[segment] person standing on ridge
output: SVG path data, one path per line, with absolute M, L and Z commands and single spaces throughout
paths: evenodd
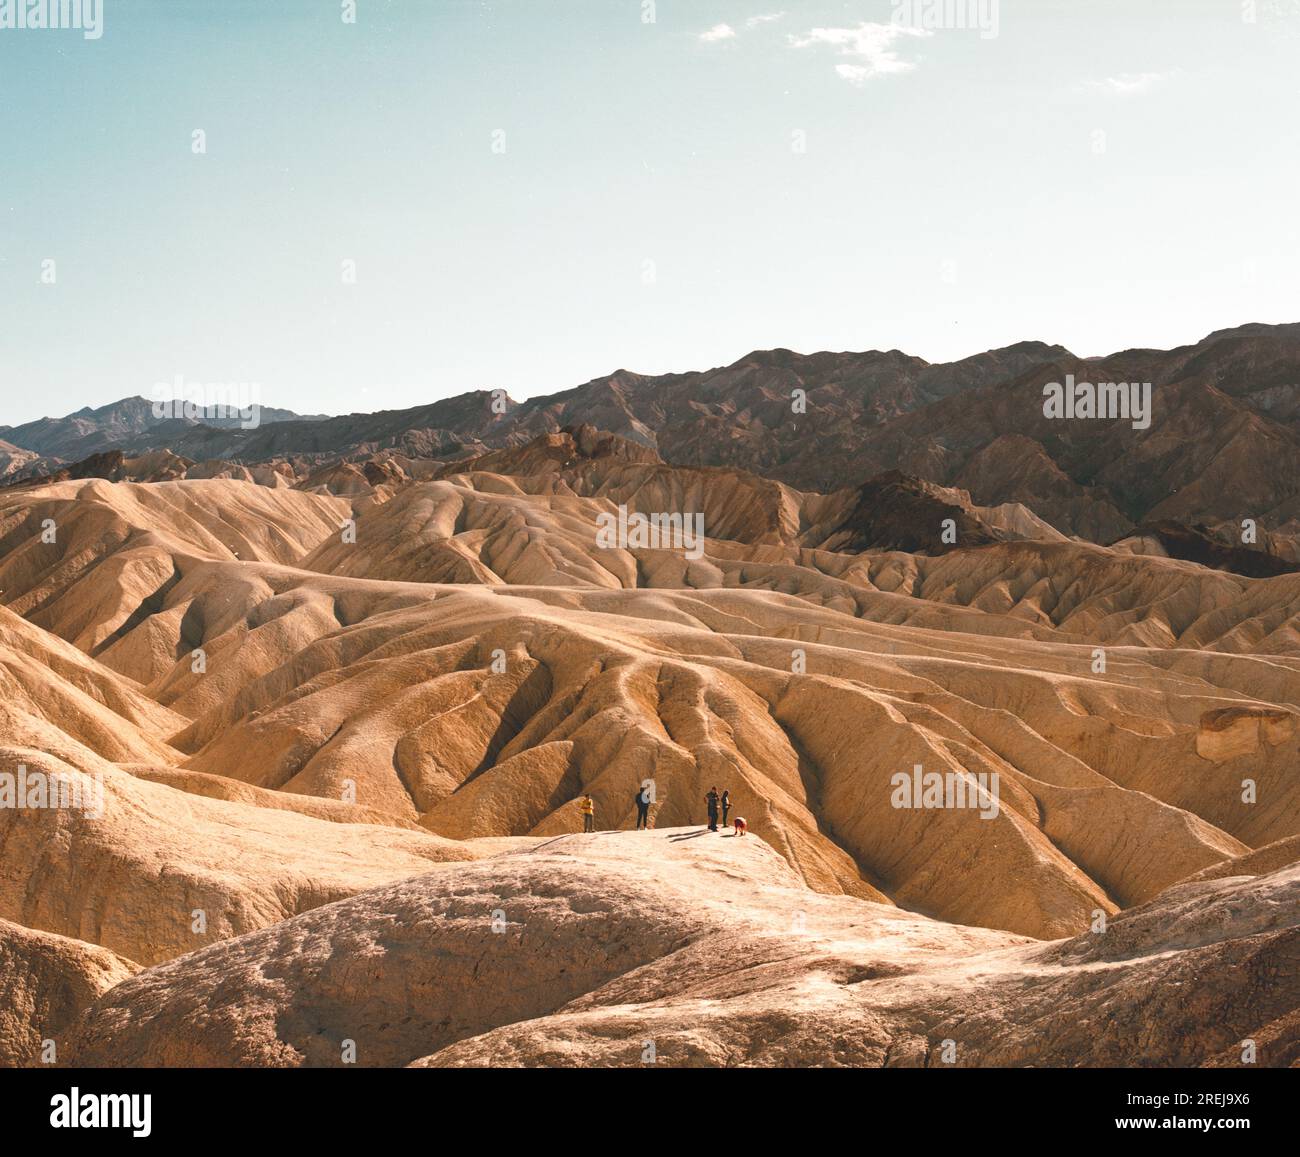
M 716 786 L 711 787 L 705 798 L 708 810 L 709 830 L 714 832 L 718 831 L 719 797 Z
M 584 833 L 590 833 L 594 832 L 594 801 L 590 794 L 585 794 L 581 801 L 580 806 L 584 821 Z
M 635 798 L 637 810 L 637 821 L 636 830 L 648 829 L 650 802 L 648 795 L 649 788 L 642 788 L 637 791 Z
M 721 795 L 721 823 L 723 828 L 727 827 L 728 815 L 731 808 L 729 789 L 724 789 Z

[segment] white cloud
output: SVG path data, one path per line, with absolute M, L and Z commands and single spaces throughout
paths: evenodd
M 861 86 L 872 74 L 871 70 L 865 66 L 846 64 L 838 64 L 835 69 L 836 73 L 853 84 Z
M 728 24 L 720 23 L 698 36 L 701 41 L 709 43 L 734 38 L 736 34 L 735 30 Z
M 1085 86 L 1088 90 L 1118 96 L 1130 96 L 1143 94 L 1150 91 L 1169 77 L 1170 73 L 1124 73 L 1098 80 L 1087 81 Z
M 778 21 L 784 18 L 786 14 L 783 10 L 782 12 L 761 15 L 757 15 L 746 20 L 746 27 L 752 29 L 762 25 Z
M 790 43 L 797 48 L 828 45 L 838 48 L 840 55 L 857 58 L 851 63 L 842 63 L 836 66 L 836 73 L 854 85 L 862 85 L 870 78 L 883 75 L 905 73 L 915 68 L 915 63 L 901 59 L 894 48 L 895 42 L 904 37 L 929 37 L 932 33 L 923 29 L 897 24 L 862 23 L 853 28 L 813 28 L 804 37 L 790 36 Z

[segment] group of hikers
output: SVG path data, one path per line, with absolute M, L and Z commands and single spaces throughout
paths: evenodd
M 708 819 L 708 830 L 715 832 L 719 831 L 719 815 L 723 827 L 727 826 L 728 816 L 732 808 L 729 789 L 723 789 L 720 793 L 714 785 L 705 796 Z M 651 789 L 648 785 L 637 789 L 634 799 L 637 810 L 636 830 L 648 830 L 652 800 Z M 594 820 L 595 804 L 593 797 L 588 793 L 580 799 L 580 811 L 583 817 L 584 833 L 595 832 Z M 738 816 L 734 822 L 737 835 L 744 835 L 747 830 L 746 821 Z
M 709 830 L 718 831 L 718 825 L 719 807 L 721 811 L 721 821 L 724 828 L 727 823 L 727 817 L 731 807 L 729 789 L 724 789 L 719 797 L 716 785 L 705 795 L 709 821 Z

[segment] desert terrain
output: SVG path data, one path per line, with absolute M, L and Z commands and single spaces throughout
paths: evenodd
M 479 425 L 483 398 L 450 399 L 436 417 L 280 418 L 257 430 L 85 417 L 14 430 L 0 503 L 0 769 L 14 785 L 60 785 L 84 806 L 0 806 L 0 1064 L 97 1066 L 838 1065 L 883 1066 L 1288 1066 L 1300 1063 L 1300 433 L 1300 405 L 1273 383 L 1298 365 L 1296 327 L 1247 327 L 1177 352 L 1131 351 L 1124 366 L 1164 366 L 1189 429 L 1170 421 L 1136 449 L 1108 453 L 1133 433 L 1122 423 L 1063 439 L 1008 418 L 1074 355 L 1032 343 L 943 368 L 892 355 L 759 356 L 686 382 L 614 377 Z M 997 807 L 899 806 L 897 779 L 919 769 L 996 783 Z M 600 532 L 619 513 L 700 515 L 699 543 L 602 546 Z M 796 369 L 815 404 L 814 430 L 797 438 L 782 415 Z M 705 793 L 724 786 L 749 835 L 706 829 Z M 634 796 L 652 784 L 652 830 L 637 832 Z M 1247 516 L 1262 527 L 1250 550 L 1232 536 Z M 581 799 L 590 794 L 597 831 L 584 835 Z

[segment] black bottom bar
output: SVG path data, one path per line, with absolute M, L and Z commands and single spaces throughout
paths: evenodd
M 1227 1142 L 1230 1134 L 1278 1134 L 1293 1121 L 1297 1077 L 1293 1070 L 905 1069 L 867 1070 L 671 1070 L 648 1065 L 640 1070 L 11 1070 L 0 1074 L 6 1142 L 97 1141 L 113 1134 L 131 1143 L 252 1140 L 287 1134 L 298 1143 L 373 1143 L 388 1123 L 400 1128 L 417 1114 L 428 1128 L 439 1118 L 448 1125 L 551 1121 L 558 1128 L 579 1097 L 583 1135 L 600 1137 L 593 1127 L 607 1114 L 612 1129 L 632 1111 L 643 1137 L 674 1097 L 722 1096 L 717 1123 L 770 1137 L 773 1124 L 806 1130 L 829 1106 L 839 1134 L 864 1120 L 892 1122 L 891 1128 L 922 1140 L 992 1138 L 991 1130 L 1012 1129 L 1020 1136 L 1068 1138 L 1071 1143 L 1131 1134 Z M 101 1101 L 100 1095 L 136 1094 L 134 1125 L 127 1100 Z M 67 1125 L 75 1097 L 79 1124 Z M 125 1124 L 112 1125 L 114 1111 Z

